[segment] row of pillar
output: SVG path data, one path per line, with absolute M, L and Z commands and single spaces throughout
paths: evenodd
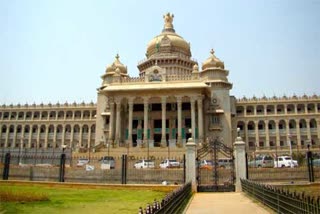
M 280 141 L 279 122 L 277 121 L 275 121 L 276 135 L 276 146 L 280 146 Z M 267 147 L 269 147 L 270 136 L 269 133 L 268 121 L 265 121 L 265 124 L 267 124 L 265 127 L 265 132 Z M 289 120 L 285 120 L 286 126 L 286 142 L 289 142 L 290 140 L 290 134 L 291 136 L 289 125 Z M 298 124 L 296 127 L 296 133 L 298 146 L 301 146 L 301 137 L 300 128 Z M 258 122 L 255 122 L 255 138 L 256 142 L 259 142 L 259 135 Z M 248 124 L 246 121 L 244 126 L 245 130 L 245 141 L 248 142 L 249 142 L 248 128 Z M 311 135 L 310 124 L 307 120 L 307 139 L 310 139 L 311 141 Z M 320 138 L 320 121 L 317 121 L 317 136 L 319 140 Z M 299 120 L 296 120 L 296 123 L 299 124 Z
M 15 147 L 16 142 L 18 141 L 19 145 L 21 145 L 22 146 L 25 139 L 24 137 L 25 135 L 25 131 L 23 127 L 22 129 L 21 136 L 24 136 L 17 140 L 17 134 L 18 134 L 16 129 L 14 130 L 13 137 L 12 142 L 13 140 L 13 145 L 11 145 L 11 147 Z M 26 137 L 28 143 L 27 147 L 31 149 L 32 138 L 33 134 L 37 134 L 36 141 L 36 142 L 40 142 L 40 140 L 44 140 L 40 138 L 40 134 L 41 136 L 40 129 L 35 133 L 29 132 L 27 138 Z M 48 148 L 49 137 L 48 126 L 46 129 L 44 141 L 44 148 Z M 8 143 L 10 139 L 9 135 L 10 135 L 9 129 L 7 129 L 6 134 L 4 146 L 6 148 L 8 147 Z M 53 136 L 54 134 L 52 141 L 55 142 L 57 141 L 57 126 L 56 124 L 54 129 Z M 63 125 L 62 137 L 61 141 L 63 145 L 65 141 L 65 137 L 66 131 L 65 133 L 65 128 Z M 79 139 L 79 144 L 82 145 L 82 137 L 83 131 L 82 133 L 82 128 L 80 128 Z M 71 131 L 70 136 L 71 134 L 70 142 L 73 142 L 74 138 L 74 131 L 72 128 Z M 91 138 L 91 128 L 89 128 L 88 131 L 88 140 L 90 143 Z M 0 128 L 0 136 L 2 136 L 2 131 Z M 88 143 L 89 146 L 91 144 L 89 143 Z
M 122 98 L 116 98 L 114 102 L 111 98 L 109 103 L 110 111 L 110 119 L 109 134 L 108 138 L 110 143 L 114 142 L 117 145 L 121 140 L 121 102 Z M 198 109 L 198 120 L 199 138 L 199 142 L 202 142 L 204 133 L 203 130 L 203 96 L 199 96 L 190 98 L 191 110 L 191 121 L 192 137 L 194 138 L 196 127 L 196 121 L 195 104 L 197 101 Z M 166 107 L 167 99 L 166 95 L 161 97 L 162 121 L 162 131 L 161 146 L 166 147 Z M 178 145 L 182 143 L 182 96 L 176 96 L 177 106 L 178 130 L 178 140 L 177 138 Z M 128 142 L 132 142 L 132 132 L 133 112 L 134 98 L 130 97 L 128 100 L 129 111 L 128 124 Z M 143 97 L 144 111 L 144 121 L 147 121 L 149 116 L 149 101 L 150 97 Z M 144 137 L 143 142 L 145 145 L 148 141 L 147 137 L 148 135 L 148 123 L 144 122 Z M 115 133 L 113 132 L 115 128 Z M 116 119 L 116 121 L 113 120 Z

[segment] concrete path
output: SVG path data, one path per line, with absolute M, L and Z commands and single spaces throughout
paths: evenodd
M 275 213 L 267 208 L 265 208 L 260 204 L 251 200 L 250 198 L 246 197 L 244 193 L 236 193 L 196 193 L 193 198 L 187 209 L 186 214 L 215 214 L 219 213 L 226 214 L 230 213 L 233 214 L 262 214 Z

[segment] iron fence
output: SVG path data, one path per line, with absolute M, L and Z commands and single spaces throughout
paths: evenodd
M 78 182 L 87 183 L 98 183 L 121 184 L 160 184 L 164 181 L 170 184 L 183 184 L 185 181 L 185 177 L 184 156 L 175 158 L 181 163 L 179 168 L 160 168 L 160 164 L 164 158 L 153 158 L 154 168 L 135 168 L 135 163 L 142 157 L 126 156 L 125 165 L 121 157 L 114 157 L 115 166 L 113 169 L 103 168 L 103 163 L 100 156 L 91 156 L 88 164 L 80 165 L 77 164 L 78 160 L 85 157 L 73 155 L 70 150 L 64 150 L 65 158 L 64 163 L 65 167 L 62 174 L 60 166 L 62 150 L 48 151 L 43 151 L 27 150 L 22 153 L 11 149 L 9 153 L 0 153 L 0 176 L 4 176 L 10 180 L 50 181 Z M 5 154 L 10 153 L 10 165 L 7 171 L 5 167 Z M 63 173 L 63 179 L 61 176 Z
M 140 208 L 138 214 L 167 214 L 165 213 L 175 214 L 182 213 L 192 195 L 192 191 L 191 182 L 190 182 L 186 184 L 177 189 L 170 193 L 160 202 L 156 200 L 151 204 L 148 204 L 144 210 L 141 206 Z
M 277 188 L 270 185 L 266 185 L 251 181 L 242 179 L 241 182 L 242 190 L 265 205 L 269 207 L 278 213 L 292 214 L 299 213 L 305 213 L 320 214 L 320 197 L 315 198 L 302 194 L 294 192 L 293 193 L 287 190 Z

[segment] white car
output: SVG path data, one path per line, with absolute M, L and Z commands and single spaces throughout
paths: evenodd
M 292 160 L 290 156 L 279 156 L 278 158 L 274 160 L 274 166 L 275 168 L 290 167 L 298 167 L 298 162 L 296 160 Z
M 78 168 L 79 167 L 83 166 L 89 163 L 89 159 L 85 158 L 79 158 L 77 164 Z
M 177 160 L 173 159 L 166 159 L 162 161 L 159 166 L 161 167 L 159 168 L 179 168 L 180 166 L 180 164 Z
M 140 169 L 141 168 L 153 168 L 155 167 L 155 163 L 151 160 L 141 159 L 143 160 L 139 160 L 134 164 L 134 168 Z

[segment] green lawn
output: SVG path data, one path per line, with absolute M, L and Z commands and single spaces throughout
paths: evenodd
M 31 184 L 19 184 L 1 183 L 0 188 L 0 213 L 4 210 L 6 214 L 11 213 L 22 213 L 45 214 L 62 213 L 66 214 L 71 213 L 83 214 L 110 213 L 137 213 L 140 206 L 145 207 L 147 203 L 152 202 L 155 198 L 159 200 L 165 196 L 168 190 L 153 190 L 134 188 L 111 188 L 102 188 L 90 186 L 86 187 L 86 186 L 79 187 L 70 185 L 71 186 L 51 186 Z M 4 202 L 4 198 L 3 193 L 9 193 L 7 192 L 18 195 L 21 194 L 25 196 L 29 195 L 32 199 L 33 195 L 38 196 L 42 196 L 44 201 L 25 202 L 21 198 L 14 202 Z

